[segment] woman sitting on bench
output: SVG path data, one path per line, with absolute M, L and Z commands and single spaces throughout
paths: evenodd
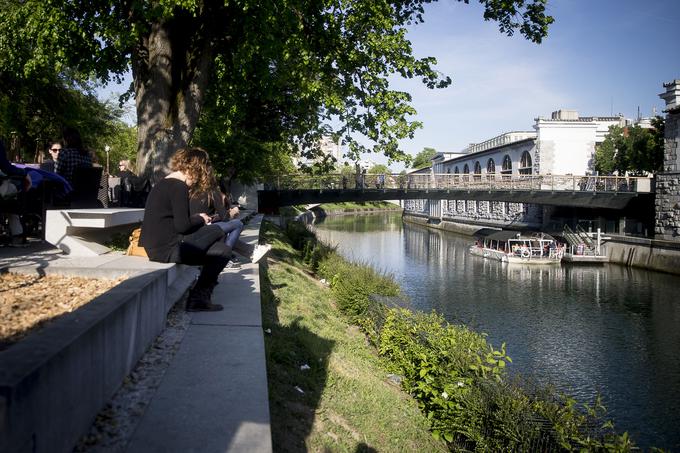
M 187 304 L 187 311 L 218 311 L 223 309 L 222 305 L 211 303 L 211 296 L 219 275 L 228 262 L 233 249 L 225 243 L 223 230 L 218 225 L 210 225 L 210 216 L 203 212 L 191 215 L 189 200 L 194 194 L 208 192 L 214 185 L 214 177 L 207 152 L 198 147 L 178 150 L 171 159 L 171 168 L 173 172 L 156 184 L 148 195 L 140 239 L 140 244 L 144 247 L 151 261 L 171 262 L 203 266 L 197 282 L 190 292 Z

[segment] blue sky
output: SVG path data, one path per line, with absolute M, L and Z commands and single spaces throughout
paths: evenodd
M 495 22 L 483 22 L 481 6 L 477 3 L 468 5 L 452 1 L 440 1 L 426 7 L 425 23 L 412 28 L 409 35 L 416 57 L 433 56 L 438 59 L 438 70 L 452 77 L 454 83 L 445 90 L 429 90 L 417 81 L 395 81 L 393 87 L 412 92 L 414 106 L 419 112 L 416 118 L 425 124 L 414 139 L 402 144 L 406 151 L 414 155 L 427 146 L 443 151 L 460 151 L 471 142 L 479 142 L 511 130 L 533 130 L 534 118 L 549 115 L 560 108 L 573 109 L 585 116 L 601 116 L 620 113 L 634 119 L 639 105 L 641 116 L 651 116 L 653 107 L 660 115 L 665 105 L 657 95 L 665 90 L 661 84 L 680 77 L 680 0 L 556 0 L 548 3 L 548 12 L 556 19 L 542 45 L 536 45 L 518 36 L 508 37 L 498 32 Z
M 620 113 L 629 118 L 636 118 L 638 106 L 641 116 L 650 116 L 654 107 L 660 115 L 665 105 L 658 95 L 664 90 L 661 84 L 680 77 L 680 0 L 549 0 L 548 11 L 555 19 L 544 42 L 537 46 L 518 35 L 508 37 L 499 33 L 495 22 L 483 22 L 481 5 L 474 0 L 468 5 L 451 0 L 441 0 L 426 7 L 425 23 L 414 26 L 408 34 L 417 57 L 433 56 L 437 58 L 439 70 L 453 79 L 453 84 L 444 90 L 428 90 L 417 80 L 394 80 L 393 88 L 411 92 L 418 115 L 414 118 L 425 124 L 412 140 L 402 142 L 402 148 L 414 156 L 425 147 L 432 147 L 440 151 L 460 151 L 471 142 L 479 142 L 508 131 L 532 129 L 536 117 L 549 115 L 560 108 L 577 110 L 583 116 L 601 116 Z M 363 156 L 386 164 L 386 159 L 374 154 Z M 401 166 L 393 164 L 392 169 L 400 170 Z M 106 91 L 120 91 L 113 86 Z

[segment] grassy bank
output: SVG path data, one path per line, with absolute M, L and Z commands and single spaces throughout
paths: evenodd
M 432 437 L 428 430 L 428 424 L 414 400 L 403 393 L 388 377 L 388 373 L 370 347 L 360 329 L 349 324 L 337 309 L 330 289 L 311 275 L 302 252 L 295 249 L 283 232 L 270 224 L 263 223 L 263 233 L 267 242 L 274 245 L 267 265 L 261 272 L 264 329 L 271 329 L 271 334 L 265 335 L 273 442 L 275 451 L 344 451 L 351 452 L 446 451 L 446 446 Z
M 390 277 L 381 275 L 364 265 L 348 262 L 316 239 L 300 222 L 290 222 L 287 228 L 287 239 L 280 231 L 268 230 L 269 240 L 279 241 L 279 254 L 291 266 L 279 279 L 268 282 L 273 289 L 271 296 L 274 305 L 282 306 L 292 300 L 305 300 L 295 307 L 291 326 L 300 329 L 295 323 L 307 318 L 311 299 L 329 306 L 329 311 L 320 307 L 308 315 L 315 319 L 296 332 L 304 339 L 290 339 L 310 345 L 318 338 L 328 339 L 327 334 L 319 335 L 334 321 L 344 325 L 343 318 L 359 327 L 376 353 L 387 370 L 398 378 L 401 388 L 415 400 L 427 420 L 434 438 L 445 440 L 451 450 L 474 451 L 630 451 L 634 445 L 625 432 L 619 436 L 605 417 L 604 408 L 597 402 L 590 406 L 582 404 L 549 388 L 533 386 L 507 373 L 507 364 L 511 363 L 503 345 L 498 349 L 487 342 L 485 336 L 460 325 L 450 325 L 438 314 L 416 313 L 375 302 L 372 294 L 395 296 L 400 290 Z M 307 348 L 311 351 L 321 351 L 309 359 L 321 363 L 324 390 L 315 401 L 335 400 L 337 394 L 346 395 L 330 377 L 336 345 L 345 343 L 342 337 L 334 337 L 331 344 L 321 343 Z M 292 277 L 298 274 L 309 275 L 313 274 L 329 283 L 306 293 L 297 285 L 291 285 Z M 384 408 L 372 401 L 357 401 L 357 411 L 371 415 L 381 414 Z M 299 358 L 293 347 L 285 346 L 280 357 L 271 357 L 282 363 L 291 357 Z M 362 333 L 347 326 L 344 336 L 353 336 L 361 343 Z M 397 451 L 410 450 L 410 445 L 397 443 Z M 377 377 L 386 374 L 377 367 Z M 334 383 L 330 390 L 326 390 L 328 381 Z M 356 376 L 357 372 L 353 369 L 347 376 Z M 284 389 L 293 382 L 285 381 Z M 360 384 L 352 383 L 349 390 Z M 373 357 L 369 349 L 366 357 Z M 350 357 L 356 353 L 350 348 Z
M 350 213 L 393 210 L 398 211 L 402 209 L 401 207 L 392 203 L 381 201 L 377 201 L 373 202 L 352 202 L 330 203 L 326 203 L 319 205 L 316 209 L 320 209 L 328 214 L 333 213 L 339 213 L 346 212 Z M 304 212 L 305 212 L 305 206 L 301 205 L 282 207 L 279 210 L 280 214 L 285 217 L 294 217 Z

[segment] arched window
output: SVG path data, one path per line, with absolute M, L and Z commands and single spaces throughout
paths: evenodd
M 512 162 L 510 156 L 506 154 L 503 159 L 501 174 L 505 177 L 510 177 L 512 174 Z
M 495 166 L 495 162 L 493 158 L 489 158 L 487 162 L 486 171 L 487 175 L 487 179 L 495 179 L 495 171 L 496 173 Z
M 528 151 L 524 151 L 521 156 L 519 172 L 520 175 L 531 175 L 533 170 L 532 163 L 531 155 Z
M 460 173 L 459 171 L 459 167 L 457 166 L 455 166 L 454 171 L 455 174 L 459 174 Z
M 462 180 L 464 181 L 468 181 L 469 179 L 469 168 L 468 164 L 465 164 L 463 168 L 463 175 Z
M 478 181 L 481 180 L 481 165 L 479 161 L 476 161 L 474 165 L 474 180 Z

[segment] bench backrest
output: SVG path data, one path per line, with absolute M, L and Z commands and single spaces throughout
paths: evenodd
M 101 185 L 103 167 L 77 167 L 73 173 L 73 191 L 70 195 L 71 207 L 76 208 L 99 208 L 104 206 L 98 198 Z

